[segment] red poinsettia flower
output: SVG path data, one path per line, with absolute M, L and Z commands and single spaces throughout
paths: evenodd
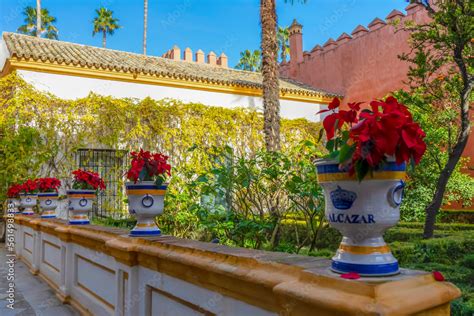
M 59 179 L 55 178 L 39 178 L 38 181 L 38 187 L 40 192 L 58 192 L 58 189 L 61 185 L 61 183 Z
M 401 104 L 393 97 L 388 97 L 385 101 L 377 100 L 369 103 L 369 109 L 361 109 L 361 102 L 348 103 L 349 110 L 334 111 L 341 105 L 334 100 L 328 109 L 319 112 L 333 111 L 323 121 L 323 126 L 326 133 L 327 140 L 336 140 L 328 143 L 328 148 L 332 153 L 332 157 L 336 156 L 339 163 L 347 167 L 350 174 L 365 172 L 364 174 L 358 174 L 358 178 L 362 179 L 369 170 L 375 170 L 390 157 L 395 157 L 397 164 L 411 161 L 418 165 L 426 149 L 426 145 L 424 141 L 425 134 L 418 124 L 414 122 L 412 116 L 405 105 Z M 339 152 L 333 153 L 343 146 L 352 150 L 345 150 L 345 153 L 350 152 L 353 156 L 341 156 Z M 361 168 L 356 167 L 362 165 L 367 167 Z
M 10 186 L 7 191 L 7 197 L 10 198 L 17 198 L 19 196 L 21 189 L 22 191 L 22 186 L 19 184 L 14 184 Z
M 103 180 L 98 173 L 91 171 L 87 171 L 80 169 L 75 170 L 71 173 L 74 175 L 73 184 L 73 189 L 100 190 L 105 190 L 106 188 L 105 184 Z
M 359 277 L 361 276 L 357 273 L 355 272 L 348 272 L 350 273 L 341 274 L 340 277 L 346 279 L 353 279 L 353 280 L 361 278 Z
M 29 179 L 20 185 L 20 193 L 26 194 L 30 194 L 35 193 L 38 191 L 38 182 L 36 179 L 34 180 Z
M 445 281 L 445 279 L 442 273 L 438 271 L 433 271 L 432 273 L 434 278 L 437 281 L 441 281 L 439 282 Z
M 339 98 L 336 97 L 328 104 L 328 108 L 326 109 L 321 110 L 318 112 L 316 113 L 318 114 L 326 112 L 335 110 L 336 109 L 340 106 L 340 102 Z
M 168 157 L 160 153 L 151 153 L 142 149 L 138 152 L 131 152 L 130 154 L 132 159 L 131 162 L 131 166 L 127 173 L 127 178 L 132 181 L 136 182 L 140 180 L 141 181 L 149 181 L 154 180 L 159 182 L 163 182 L 166 177 L 171 175 L 171 165 L 167 163 Z

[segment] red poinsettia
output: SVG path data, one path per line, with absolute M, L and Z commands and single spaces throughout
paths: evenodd
M 15 198 L 19 197 L 20 191 L 22 190 L 22 186 L 19 184 L 13 184 L 8 188 L 7 193 L 7 197 L 10 198 Z
M 105 190 L 106 186 L 103 180 L 98 173 L 91 171 L 87 171 L 80 169 L 75 170 L 71 173 L 74 175 L 73 185 L 73 189 L 96 190 Z
M 368 172 L 376 169 L 390 157 L 394 157 L 398 164 L 411 161 L 415 164 L 419 163 L 426 149 L 426 145 L 424 141 L 425 134 L 418 124 L 414 121 L 406 106 L 400 103 L 393 97 L 388 97 L 385 101 L 379 100 L 370 102 L 370 109 L 361 109 L 361 102 L 348 104 L 349 110 L 342 110 L 336 111 L 340 104 L 337 98 L 332 101 L 327 110 L 323 110 L 318 113 L 329 111 L 333 112 L 324 118 L 323 125 L 328 140 L 327 147 L 330 152 L 330 158 L 337 159 L 339 163 L 347 167 L 350 174 L 356 173 L 359 180 L 363 179 Z
M 131 152 L 130 154 L 132 159 L 131 162 L 131 166 L 127 173 L 127 178 L 130 180 L 135 182 L 140 181 L 155 181 L 159 185 L 165 181 L 167 176 L 171 176 L 171 166 L 167 163 L 168 157 L 160 153 L 151 153 L 142 149 L 138 152 Z
M 38 192 L 38 183 L 37 179 L 33 180 L 29 179 L 28 180 L 21 184 L 19 190 L 20 188 L 20 194 L 34 194 Z
M 37 178 L 39 190 L 41 192 L 58 192 L 58 189 L 61 185 L 61 183 L 59 179 L 55 178 L 39 178 L 38 180 Z

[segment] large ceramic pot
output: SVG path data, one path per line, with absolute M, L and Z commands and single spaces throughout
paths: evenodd
M 142 181 L 144 182 L 136 183 L 130 182 L 126 183 L 126 187 L 128 199 L 129 213 L 135 216 L 137 220 L 137 224 L 130 232 L 130 236 L 156 236 L 162 234 L 155 222 L 155 217 L 161 214 L 164 208 L 164 198 L 168 184 L 157 185 L 152 181 Z
M 332 260 L 332 270 L 339 273 L 356 272 L 363 276 L 385 276 L 399 273 L 398 262 L 383 239 L 383 233 L 389 228 L 397 224 L 400 216 L 399 208 L 401 201 L 402 203 L 406 165 L 398 165 L 394 162 L 389 162 L 378 171 L 373 172 L 373 177 L 369 174 L 360 182 L 345 171 L 340 170 L 337 163 L 333 161 L 322 160 L 316 162 L 319 183 L 323 186 L 326 204 L 325 213 L 330 225 L 338 230 L 343 236 L 340 246 Z
M 76 190 L 69 190 L 66 192 L 67 194 L 69 206 L 69 224 L 74 225 L 81 225 L 90 224 L 88 213 L 92 210 L 93 202 L 96 198 L 96 190 L 86 190 L 78 189 Z
M 9 198 L 9 203 L 13 205 L 12 206 L 13 214 L 19 214 L 21 213 L 19 209 L 21 203 L 19 198 Z
M 20 194 L 20 206 L 24 208 L 23 212 L 21 213 L 24 215 L 34 215 L 33 208 L 37 203 L 37 194 L 29 194 L 22 193 L 24 194 Z
M 38 193 L 38 198 L 40 205 L 40 207 L 42 211 L 41 218 L 56 218 L 55 208 L 56 209 L 58 205 L 58 193 L 56 192 L 45 192 L 43 193 Z

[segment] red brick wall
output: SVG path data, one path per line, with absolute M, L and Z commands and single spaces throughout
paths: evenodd
M 405 87 L 404 83 L 409 65 L 397 57 L 402 53 L 410 51 L 408 42 L 409 36 L 408 32 L 396 29 L 390 22 L 399 19 L 401 24 L 409 20 L 419 23 L 425 23 L 429 19 L 424 9 L 420 6 L 408 5 L 406 15 L 395 10 L 384 20 L 376 19 L 366 28 L 359 26 L 354 30 L 350 36 L 344 33 L 335 41 L 331 39 L 322 47 L 317 45 L 309 52 L 303 52 L 304 60 L 299 63 L 292 57 L 297 55 L 301 56 L 300 52 L 290 51 L 290 62 L 281 65 L 280 70 L 281 75 L 292 78 L 312 86 L 344 94 L 344 103 L 352 101 L 366 101 L 385 96 L 390 92 Z M 470 137 L 464 156 L 471 158 L 467 172 L 474 176 L 474 137 Z M 302 47 L 302 35 L 298 37 L 290 37 L 290 47 Z

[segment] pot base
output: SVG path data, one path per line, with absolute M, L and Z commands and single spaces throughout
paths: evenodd
M 88 220 L 71 220 L 67 223 L 70 225 L 85 225 L 90 224 L 90 221 Z
M 46 210 L 41 214 L 41 218 L 56 218 L 56 215 L 54 210 Z
M 130 231 L 129 236 L 134 237 L 145 237 L 160 236 L 161 234 L 161 230 L 157 228 L 153 230 L 139 230 L 134 229 Z
M 357 264 L 339 261 L 332 260 L 331 267 L 332 271 L 340 274 L 354 272 L 352 273 L 357 273 L 361 276 L 371 277 L 371 276 L 375 277 L 396 275 L 396 274 L 400 273 L 399 269 L 398 262 L 383 264 Z

